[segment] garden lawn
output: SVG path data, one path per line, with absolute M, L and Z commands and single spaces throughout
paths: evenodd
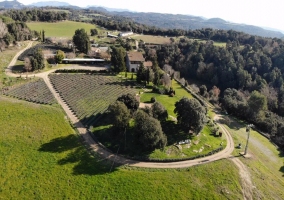
M 167 159 L 186 158 L 190 158 L 201 155 L 205 155 L 219 148 L 222 142 L 222 147 L 226 147 L 227 142 L 224 135 L 221 137 L 214 136 L 208 126 L 204 126 L 203 130 L 201 131 L 199 135 L 192 138 L 187 137 L 183 135 L 177 135 L 180 133 L 175 133 L 175 130 L 172 130 L 172 135 L 168 135 L 168 142 L 171 144 L 175 142 L 177 143 L 186 139 L 191 139 L 191 140 L 190 144 L 171 145 L 167 146 L 164 150 L 157 149 L 149 155 L 150 158 L 159 159 Z
M 284 184 L 283 175 L 284 171 L 283 162 L 284 162 L 283 153 L 280 152 L 277 147 L 272 144 L 269 140 L 257 132 L 251 129 L 248 149 L 248 153 L 253 157 L 249 159 L 240 158 L 243 163 L 248 166 L 248 168 L 252 176 L 252 181 L 256 188 L 253 196 L 257 199 L 284 199 L 284 190 L 283 192 Z M 226 122 L 227 120 L 227 127 L 231 134 L 234 140 L 236 147 L 240 142 L 242 145 L 242 149 L 235 149 L 234 155 L 239 155 L 239 153 L 244 151 L 245 146 L 247 138 L 247 134 L 245 128 L 246 124 L 232 117 L 228 116 Z
M 193 98 L 191 94 L 186 91 L 181 85 L 174 80 L 172 80 L 172 87 L 174 91 L 175 89 L 175 96 L 173 97 L 168 96 L 170 95 L 163 95 L 146 91 L 141 96 L 140 102 L 150 102 L 151 98 L 151 97 L 155 97 L 157 101 L 164 105 L 167 110 L 169 115 L 176 117 L 176 115 L 174 112 L 175 107 L 175 103 L 181 99 L 181 98 L 185 97 L 189 98 Z
M 238 175 L 238 171 L 232 162 L 224 160 L 190 168 L 177 170 L 171 169 L 139 169 L 128 167 L 120 167 L 110 170 L 110 165 L 88 153 L 66 120 L 61 109 L 50 106 L 39 105 L 2 97 L 0 95 L 0 125 L 1 129 L 0 136 L 0 196 L 4 199 L 144 199 L 215 199 L 242 199 L 242 194 Z
M 60 22 L 55 22 L 57 23 L 51 22 L 31 22 L 27 23 L 28 27 L 32 30 L 35 30 L 39 32 L 43 30 L 45 31 L 45 37 L 62 37 L 71 39 L 75 33 L 75 30 L 79 29 L 84 28 L 88 35 L 90 35 L 90 29 L 98 28 L 96 25 L 87 23 L 70 21 L 64 21 Z

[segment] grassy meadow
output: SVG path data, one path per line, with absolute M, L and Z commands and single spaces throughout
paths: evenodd
M 134 34 L 136 35 L 132 35 L 131 38 L 138 40 L 142 40 L 147 43 L 156 44 L 169 44 L 171 43 L 170 38 L 171 37 L 158 36 L 148 35 L 144 35 Z
M 97 28 L 98 30 L 98 27 L 96 25 L 88 23 L 77 22 L 71 21 L 61 21 L 63 22 L 58 22 L 54 23 L 50 22 L 31 22 L 27 23 L 28 27 L 32 30 L 35 30 L 39 32 L 43 30 L 45 31 L 45 37 L 54 37 L 61 38 L 59 37 L 67 38 L 71 39 L 73 36 L 75 32 L 75 30 L 79 29 L 84 28 L 86 32 L 90 35 L 90 29 Z
M 174 97 L 170 97 L 169 95 L 161 95 L 156 93 L 150 92 L 153 90 L 143 92 L 143 93 L 140 100 L 142 102 L 150 102 L 151 98 L 151 97 L 155 97 L 157 101 L 164 105 L 167 109 L 168 110 L 168 114 L 175 117 L 176 116 L 175 112 L 174 114 L 175 102 L 180 100 L 181 98 L 185 97 L 189 98 L 193 98 L 192 95 L 182 88 L 183 87 L 174 80 L 172 80 L 172 87 L 175 92 L 176 93 Z
M 0 153 L 0 198 L 5 199 L 207 199 L 241 199 L 242 195 L 237 169 L 230 161 L 224 160 L 186 169 L 145 169 L 126 167 L 118 167 L 111 169 L 111 164 L 97 157 L 90 154 L 82 144 L 66 119 L 61 109 L 55 107 L 35 104 L 8 98 L 0 97 L 0 124 L 1 130 Z

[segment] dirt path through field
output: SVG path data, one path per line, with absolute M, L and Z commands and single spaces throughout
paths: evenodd
M 230 158 L 234 164 L 238 167 L 241 180 L 243 197 L 244 197 L 245 200 L 251 200 L 253 196 L 253 192 L 252 192 L 254 187 L 252 183 L 250 173 L 247 168 L 241 161 L 239 158 L 232 156 Z M 214 117 L 214 119 L 216 122 L 220 122 L 223 118 L 223 116 L 221 115 L 216 114 Z M 221 127 L 222 132 L 227 131 L 227 129 L 221 124 L 219 124 L 220 129 Z M 233 144 L 234 146 L 234 143 L 230 143 Z M 232 140 L 232 137 L 231 138 Z
M 231 159 L 235 165 L 239 168 L 239 172 L 241 179 L 242 188 L 243 196 L 245 200 L 252 200 L 253 198 L 253 189 L 254 187 L 252 183 L 250 174 L 247 168 L 240 160 L 241 159 L 235 158 L 237 157 L 232 157 Z
M 13 74 L 12 71 L 12 67 L 15 65 L 18 58 L 24 51 L 32 47 L 33 42 L 31 42 L 33 41 L 29 42 L 27 46 L 23 49 L 18 52 L 11 61 L 5 70 L 6 75 L 13 77 L 18 77 L 18 75 Z

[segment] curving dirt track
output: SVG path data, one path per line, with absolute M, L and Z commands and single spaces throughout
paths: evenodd
M 227 141 L 227 145 L 224 150 L 212 155 L 205 157 L 193 160 L 166 163 L 148 162 L 141 162 L 133 160 L 127 159 L 119 155 L 116 155 L 104 148 L 95 141 L 90 134 L 83 125 L 78 119 L 71 111 L 69 107 L 64 102 L 59 95 L 54 89 L 48 78 L 48 74 L 54 72 L 55 69 L 49 71 L 41 73 L 30 75 L 28 75 L 32 77 L 34 76 L 43 78 L 48 87 L 58 102 L 62 107 L 71 121 L 77 129 L 79 133 L 84 139 L 85 142 L 89 145 L 91 149 L 97 153 L 104 159 L 108 159 L 119 164 L 133 166 L 137 167 L 152 168 L 184 168 L 208 163 L 226 158 L 229 158 L 234 149 L 234 143 L 232 138 L 230 134 L 226 128 L 219 122 L 221 115 L 216 115 L 215 118 L 216 122 L 224 134 Z M 252 199 L 252 190 L 253 186 L 251 181 L 249 172 L 243 163 L 237 158 L 230 158 L 236 165 L 239 169 L 242 182 L 244 199 Z M 32 41 L 27 46 L 27 47 L 22 50 L 13 58 L 5 72 L 9 76 L 17 77 L 20 75 L 13 74 L 11 71 L 11 67 L 14 66 L 18 56 L 24 51 L 32 46 Z M 96 69 L 93 67 L 75 66 L 63 67 L 66 69 Z M 95 68 L 99 70 L 103 68 L 101 68 Z

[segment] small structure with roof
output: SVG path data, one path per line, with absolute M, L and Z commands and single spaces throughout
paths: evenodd
M 131 35 L 133 35 L 133 32 L 131 31 L 127 31 L 129 32 L 120 32 L 118 36 L 121 37 L 125 37 Z
M 126 60 L 127 70 L 130 72 L 136 72 L 139 68 L 145 61 L 145 58 L 144 58 L 142 53 L 140 52 L 127 52 L 126 56 Z
M 148 69 L 148 68 L 152 68 L 153 65 L 152 61 L 146 61 L 143 63 L 144 67 Z

